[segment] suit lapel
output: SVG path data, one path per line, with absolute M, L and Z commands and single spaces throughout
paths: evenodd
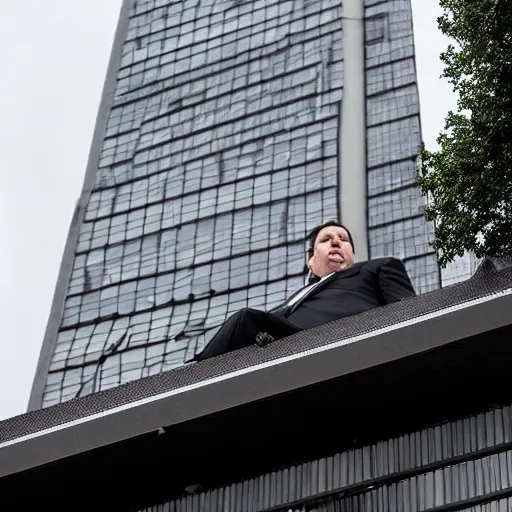
M 359 273 L 362 264 L 356 264 L 346 270 L 336 272 L 332 274 L 327 278 L 322 281 L 310 290 L 303 296 L 291 307 L 290 314 L 294 312 L 296 308 L 302 304 L 305 300 L 321 290 L 334 280 L 343 279 L 354 275 Z

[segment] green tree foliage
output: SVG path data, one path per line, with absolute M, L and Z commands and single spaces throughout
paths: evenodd
M 512 254 L 512 0 L 439 0 L 444 12 L 438 20 L 439 29 L 456 42 L 456 47 L 452 45 L 440 56 L 445 66 L 443 76 L 449 80 L 458 96 L 458 113 L 449 112 L 446 118 L 445 130 L 438 136 L 439 152 L 430 152 L 423 148 L 419 173 L 420 186 L 430 199 L 426 217 L 436 223 L 435 245 L 442 267 L 466 251 L 471 251 L 478 257 L 496 257 Z

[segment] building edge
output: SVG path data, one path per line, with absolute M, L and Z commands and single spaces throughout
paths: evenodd
M 51 306 L 50 313 L 42 343 L 28 404 L 28 412 L 42 407 L 44 389 L 52 357 L 56 343 L 58 331 L 65 304 L 66 293 L 72 271 L 76 247 L 78 242 L 80 229 L 91 193 L 95 183 L 102 144 L 106 130 L 109 112 L 113 103 L 118 71 L 122 55 L 122 50 L 130 12 L 135 0 L 122 0 L 119 18 L 113 41 L 112 48 L 102 91 L 91 144 L 81 193 L 75 207 L 65 245 Z
M 358 261 L 366 261 L 369 257 L 367 214 L 367 175 L 366 125 L 365 40 L 365 16 L 363 0 L 344 0 L 343 4 L 342 24 L 344 60 L 344 74 L 343 95 L 341 104 L 339 152 L 339 206 L 341 222 L 348 226 L 354 238 L 356 251 L 355 252 Z

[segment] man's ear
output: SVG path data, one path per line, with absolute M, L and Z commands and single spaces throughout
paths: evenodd
M 314 260 L 314 254 L 311 254 L 308 259 L 308 267 L 312 272 L 312 264 Z

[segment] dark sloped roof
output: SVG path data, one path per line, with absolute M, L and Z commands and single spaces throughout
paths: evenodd
M 349 344 L 362 337 L 409 322 L 420 321 L 434 315 L 443 313 L 473 301 L 484 302 L 506 292 L 512 285 L 512 266 L 509 260 L 486 260 L 471 279 L 466 282 L 372 310 L 297 334 L 269 345 L 263 349 L 255 346 L 202 362 L 174 369 L 170 371 L 131 382 L 109 390 L 69 401 L 52 407 L 23 414 L 0 422 L 0 443 L 9 444 L 14 440 L 106 412 L 160 395 L 187 388 L 239 371 L 274 362 L 336 343 Z

